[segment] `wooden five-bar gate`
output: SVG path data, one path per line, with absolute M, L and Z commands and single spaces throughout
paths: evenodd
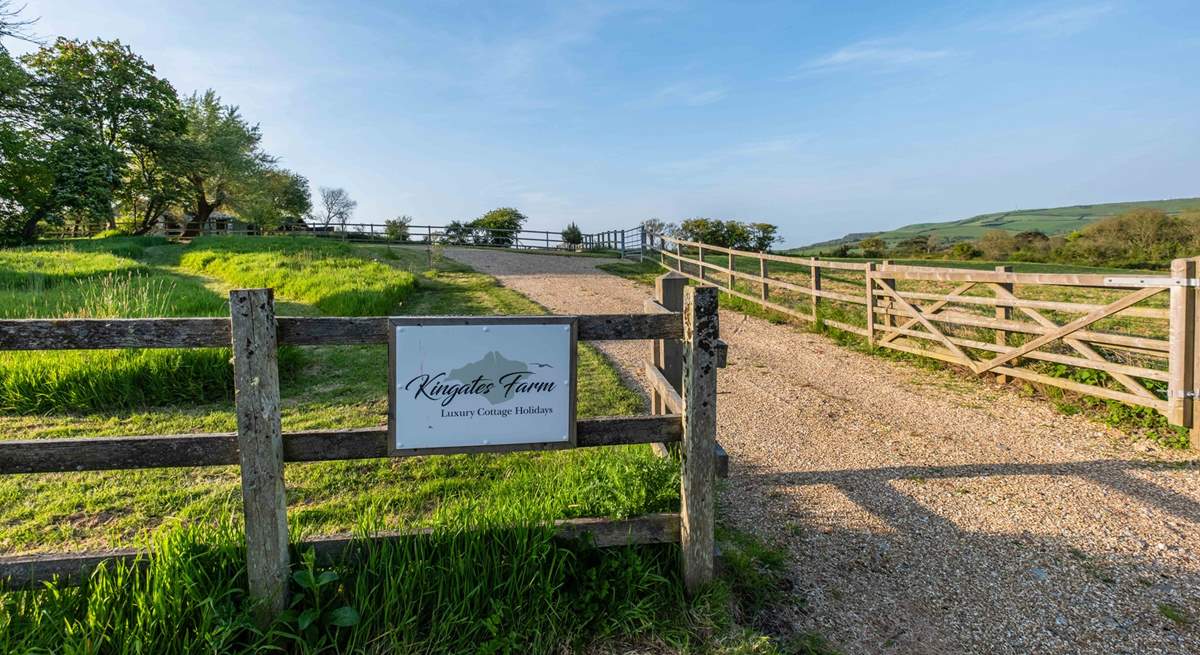
M 1200 446 L 1200 329 L 1200 286 L 1196 259 L 1177 259 L 1169 272 L 1151 275 L 1100 273 L 1015 273 L 1009 265 L 983 270 L 875 262 L 834 261 L 738 250 L 656 235 L 651 238 L 663 266 L 688 278 L 720 287 L 724 292 L 773 311 L 863 336 L 871 347 L 886 348 L 943 361 L 1003 381 L 1017 379 L 1156 410 L 1172 423 L 1192 429 L 1191 443 Z
M 263 599 L 264 621 L 283 608 L 290 563 L 283 463 L 388 457 L 387 427 L 282 432 L 277 354 L 279 345 L 304 346 L 387 344 L 389 318 L 276 317 L 270 289 L 230 291 L 230 318 L 78 319 L 0 320 L 0 350 L 232 347 L 237 433 L 2 441 L 0 445 L 0 475 L 150 468 L 240 465 L 247 546 L 248 585 L 253 596 Z M 671 394 L 665 406 L 657 401 L 654 415 L 584 418 L 576 423 L 576 447 L 680 443 L 681 511 L 620 520 L 593 518 L 558 521 L 557 532 L 566 538 L 589 534 L 597 546 L 677 542 L 681 544 L 683 580 L 689 592 L 698 589 L 713 577 L 715 482 L 720 455 L 716 445 L 716 372 L 725 354 L 719 338 L 716 288 L 680 289 L 676 311 L 658 305 L 652 313 L 574 316 L 579 340 L 655 340 L 655 352 L 672 351 L 668 372 L 657 376 L 655 397 Z M 48 579 L 78 580 L 106 561 L 144 562 L 144 552 L 127 549 L 100 553 L 9 556 L 0 558 L 0 580 L 9 588 L 26 587 Z M 324 563 L 355 556 L 357 541 L 346 534 L 303 540 Z M 494 446 L 472 447 L 471 452 L 530 450 L 548 445 Z M 412 533 L 380 533 L 373 539 L 395 539 Z

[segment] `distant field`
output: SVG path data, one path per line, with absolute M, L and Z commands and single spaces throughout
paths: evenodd
M 956 221 L 919 223 L 875 234 L 891 245 L 910 238 L 935 235 L 948 242 L 976 239 L 989 230 L 1003 230 L 1015 233 L 1025 231 L 1040 231 L 1048 235 L 1066 234 L 1084 227 L 1093 222 L 1139 208 L 1156 208 L 1168 213 L 1178 213 L 1191 210 L 1200 211 L 1200 197 L 1156 201 L 1146 201 L 1007 211 L 980 215 Z M 832 249 L 844 243 L 854 245 L 873 233 L 854 233 L 838 239 L 818 243 L 785 251 L 790 254 L 816 254 L 820 251 Z

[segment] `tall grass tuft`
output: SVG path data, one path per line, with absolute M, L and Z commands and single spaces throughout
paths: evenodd
M 232 398 L 232 377 L 227 349 L 200 349 L 192 350 L 148 350 L 0 352 L 0 412 L 26 414 L 55 413 L 140 408 L 170 404 L 224 401 Z M 225 300 L 198 282 L 172 275 L 106 252 L 80 252 L 69 249 L 20 249 L 0 252 L 0 318 L 97 318 L 223 315 L 227 312 Z M 297 354 L 291 353 L 283 361 L 291 366 Z
M 357 652 L 436 653 L 515 653 L 572 650 L 598 638 L 634 638 L 654 631 L 656 638 L 686 639 L 686 608 L 677 577 L 677 548 L 665 546 L 626 547 L 598 550 L 583 542 L 561 542 L 547 526 L 504 512 L 489 512 L 439 527 L 431 533 L 384 541 L 360 541 L 350 550 L 357 555 L 337 564 L 323 564 L 301 546 L 294 557 L 288 611 L 266 631 L 258 631 L 251 622 L 253 603 L 247 598 L 243 537 L 229 520 L 159 528 L 150 544 L 150 555 L 136 565 L 108 565 L 97 570 L 78 588 L 55 582 L 31 591 L 0 592 L 0 652 L 128 653 Z M 362 527 L 364 537 L 374 530 Z
M 335 316 L 395 315 L 400 305 L 411 293 L 415 285 L 415 275 L 369 259 L 353 246 L 309 237 L 282 238 L 203 237 L 192 242 L 181 257 L 180 264 L 185 269 L 218 278 L 232 285 L 250 287 L 272 287 L 280 297 L 312 305 L 323 314 Z

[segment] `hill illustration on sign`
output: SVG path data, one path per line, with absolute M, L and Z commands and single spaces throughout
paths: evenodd
M 548 385 L 551 391 L 555 383 L 524 382 L 531 373 L 527 363 L 507 359 L 499 351 L 490 351 L 482 359 L 452 371 L 447 375 L 447 379 L 465 384 L 473 384 L 481 382 L 487 387 L 487 391 L 479 393 L 493 405 L 501 404 L 516 397 L 519 392 L 541 390 L 543 386 L 533 387 L 531 385 Z M 547 364 L 539 364 L 540 367 L 554 368 Z

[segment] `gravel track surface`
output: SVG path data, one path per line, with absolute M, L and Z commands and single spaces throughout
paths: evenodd
M 821 633 L 846 653 L 1200 653 L 1200 471 L 1193 453 L 1164 450 L 1082 417 L 1061 416 L 1045 401 L 1024 398 L 1014 389 L 849 351 L 821 336 L 723 310 L 720 334 L 729 344 L 729 366 L 719 376 L 719 440 L 731 456 L 731 474 L 720 496 L 722 521 L 786 547 L 791 554 L 796 607 L 779 618 L 796 629 Z M 593 268 L 605 260 L 453 248 L 447 255 L 485 272 L 558 313 L 639 313 L 650 289 Z M 635 381 L 650 347 L 644 342 L 609 342 L 600 347 Z

